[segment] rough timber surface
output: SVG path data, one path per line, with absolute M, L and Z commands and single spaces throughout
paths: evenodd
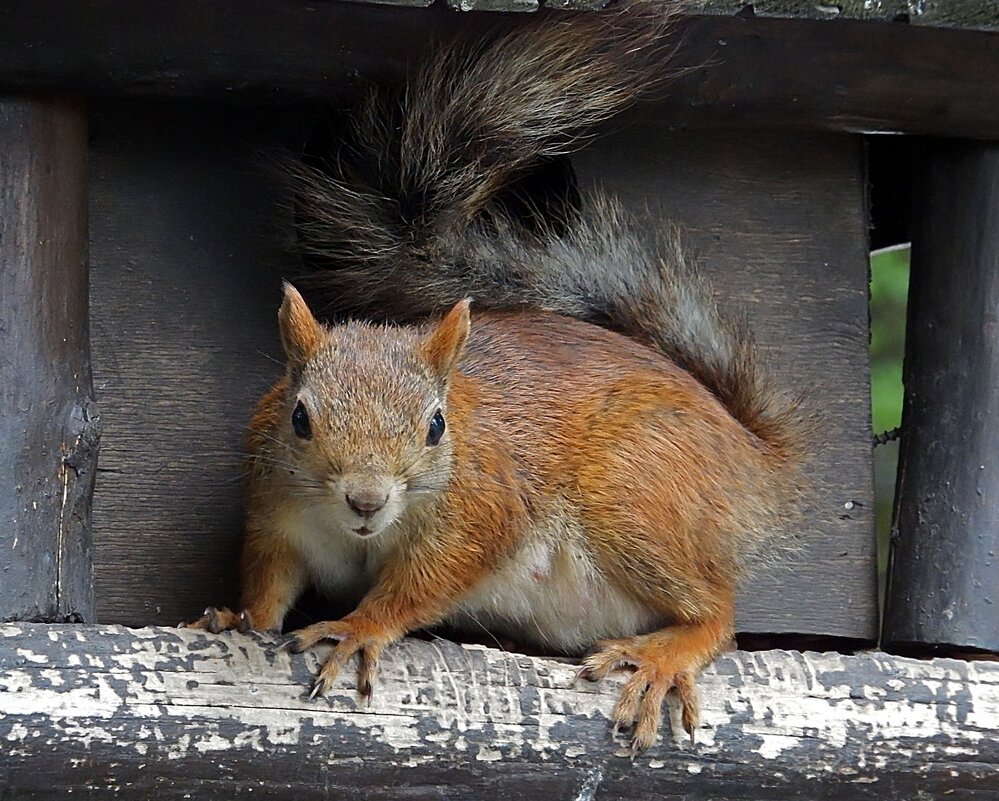
M 98 416 L 92 401 L 88 322 L 87 212 L 87 117 L 84 105 L 70 98 L 38 97 L 0 97 L 0 404 L 0 620 L 94 620 L 94 601 L 91 567 L 91 502 L 99 438 Z
M 445 41 L 459 34 L 473 38 L 531 21 L 532 14 L 454 13 L 442 2 L 426 9 L 361 3 L 258 0 L 84 0 L 6 0 L 0 4 L 0 89 L 76 90 L 89 96 L 162 95 L 291 103 L 308 98 L 327 101 L 352 95 L 369 82 L 397 79 Z M 658 119 L 675 127 L 718 127 L 901 132 L 986 139 L 999 137 L 999 50 L 996 32 L 928 27 L 934 18 L 954 26 L 991 27 L 999 15 L 996 2 L 923 1 L 908 3 L 910 23 L 880 21 L 893 18 L 898 1 L 862 0 L 834 3 L 775 0 L 754 5 L 716 0 L 708 13 L 685 20 L 673 65 L 687 70 L 670 84 L 657 108 Z M 457 0 L 461 5 L 534 7 L 533 0 Z M 589 6 L 591 0 L 566 0 L 565 6 Z
M 686 737 L 666 735 L 655 747 L 633 758 L 622 736 L 613 737 L 608 719 L 620 680 L 574 684 L 574 665 L 446 642 L 405 641 L 386 650 L 370 706 L 358 701 L 348 669 L 325 699 L 312 702 L 302 697 L 318 657 L 277 651 L 273 640 L 255 635 L 208 635 L 184 630 L 26 625 L 0 626 L 0 797 L 6 799 L 296 799 L 370 798 L 621 800 L 685 799 L 843 799 L 999 799 L 999 664 L 948 660 L 918 661 L 875 654 L 852 656 L 778 651 L 724 654 L 699 679 L 702 717 L 693 746 Z
M 690 0 L 691 8 L 699 13 L 733 14 L 833 20 L 855 19 L 869 21 L 906 23 L 914 25 L 984 29 L 999 29 L 999 4 L 994 0 L 838 0 L 834 2 L 817 2 L 813 0 L 757 0 L 753 3 L 742 0 Z
M 996 335 L 999 289 L 999 145 L 976 142 L 928 142 L 919 148 L 904 378 L 903 437 L 901 442 L 884 633 L 886 648 L 899 649 L 938 646 L 999 651 L 999 500 L 995 488 L 999 469 L 999 434 L 993 421 L 999 412 L 999 352 Z
M 292 226 L 280 211 L 280 188 L 272 183 L 256 146 L 277 146 L 280 138 L 264 112 L 235 114 L 228 111 L 141 104 L 137 107 L 95 108 L 92 142 L 91 231 L 93 353 L 96 391 L 105 409 L 105 447 L 102 451 L 94 502 L 97 620 L 141 625 L 155 622 L 177 624 L 211 603 L 234 602 L 235 569 L 241 525 L 241 464 L 243 437 L 254 401 L 282 371 L 275 321 L 284 256 L 278 238 Z
M 278 190 L 253 159 L 256 148 L 307 129 L 287 115 L 255 110 L 164 107 L 134 103 L 103 105 L 94 114 L 92 226 L 94 365 L 106 430 L 95 503 L 95 568 L 99 622 L 172 625 L 198 615 L 207 604 L 234 603 L 236 557 L 240 535 L 239 448 L 254 398 L 281 373 L 275 319 L 280 277 L 292 262 L 279 249 Z M 800 633 L 870 640 L 876 635 L 866 348 L 866 269 L 860 141 L 851 137 L 813 136 L 668 135 L 658 130 L 635 129 L 601 140 L 579 162 L 581 180 L 601 179 L 613 189 L 632 186 L 628 198 L 637 208 L 652 201 L 689 230 L 709 274 L 723 294 L 746 302 L 752 320 L 789 383 L 811 389 L 823 422 L 815 467 L 817 502 L 803 528 L 803 557 L 771 573 L 739 599 L 739 621 L 743 633 Z

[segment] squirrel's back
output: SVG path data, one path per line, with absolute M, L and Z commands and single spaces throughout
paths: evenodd
M 647 486 L 652 497 L 670 499 L 656 528 L 664 532 L 676 527 L 668 508 L 686 508 L 693 519 L 712 518 L 712 524 L 700 527 L 701 546 L 716 559 L 731 561 L 727 569 L 737 574 L 742 560 L 794 521 L 800 489 L 796 462 L 763 445 L 759 437 L 736 421 L 723 403 L 690 372 L 662 354 L 621 334 L 551 312 L 481 312 L 472 317 L 471 332 L 458 371 L 473 384 L 455 387 L 450 403 L 461 406 L 465 392 L 474 397 L 475 419 L 486 422 L 500 437 L 506 437 L 527 471 L 525 483 L 570 498 L 579 491 L 578 476 L 604 469 L 618 473 L 614 479 L 636 487 Z M 473 429 L 464 433 L 474 442 L 481 434 Z M 664 479 L 669 486 L 662 493 L 654 489 Z M 691 460 L 692 453 L 710 453 L 710 457 Z M 715 468 L 728 472 L 722 481 Z M 714 513 L 723 509 L 732 510 L 728 516 Z

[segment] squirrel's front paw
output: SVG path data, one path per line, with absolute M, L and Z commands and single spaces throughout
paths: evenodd
M 207 607 L 201 617 L 189 623 L 180 623 L 178 628 L 189 628 L 203 630 L 216 634 L 228 630 L 236 630 L 244 634 L 252 629 L 252 624 L 248 613 L 244 611 L 237 613 L 225 607 L 218 609 L 214 607 Z
M 312 700 L 327 692 L 343 666 L 355 653 L 359 655 L 359 663 L 357 689 L 359 693 L 370 701 L 378 656 L 381 650 L 392 638 L 374 626 L 363 622 L 344 620 L 317 623 L 292 633 L 281 646 L 297 654 L 310 649 L 323 640 L 333 640 L 338 642 L 318 673 L 309 696 Z

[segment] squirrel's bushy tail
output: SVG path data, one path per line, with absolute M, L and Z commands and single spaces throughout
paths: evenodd
M 723 318 L 710 294 L 687 261 L 674 233 L 644 235 L 614 200 L 597 193 L 583 199 L 582 209 L 528 228 L 509 214 L 509 188 L 544 161 L 575 151 L 596 125 L 608 119 L 665 78 L 672 17 L 680 4 L 640 0 L 613 12 L 576 13 L 539 19 L 488 43 L 436 53 L 400 92 L 374 91 L 342 125 L 337 148 L 320 162 L 293 167 L 301 244 L 323 267 L 302 278 L 311 295 L 337 312 L 417 322 L 470 295 L 479 309 L 536 307 L 591 321 L 648 343 L 674 359 L 719 397 L 736 419 L 775 449 L 789 455 L 798 453 L 795 403 L 783 400 L 759 367 L 751 335 L 742 321 Z
M 504 35 L 481 42 L 438 48 L 400 91 L 376 88 L 338 128 L 336 147 L 318 165 L 291 167 L 298 193 L 299 233 L 305 249 L 337 266 L 362 270 L 376 280 L 412 266 L 432 268 L 439 242 L 455 239 L 494 211 L 498 196 L 542 161 L 575 151 L 595 126 L 628 106 L 641 92 L 661 83 L 675 0 L 641 0 L 621 11 L 540 16 Z

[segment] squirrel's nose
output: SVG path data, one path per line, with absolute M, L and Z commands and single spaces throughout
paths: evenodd
M 351 509 L 360 516 L 367 519 L 371 517 L 377 512 L 384 507 L 388 499 L 388 494 L 383 494 L 376 492 L 360 492 L 352 495 L 346 493 L 346 500 Z

